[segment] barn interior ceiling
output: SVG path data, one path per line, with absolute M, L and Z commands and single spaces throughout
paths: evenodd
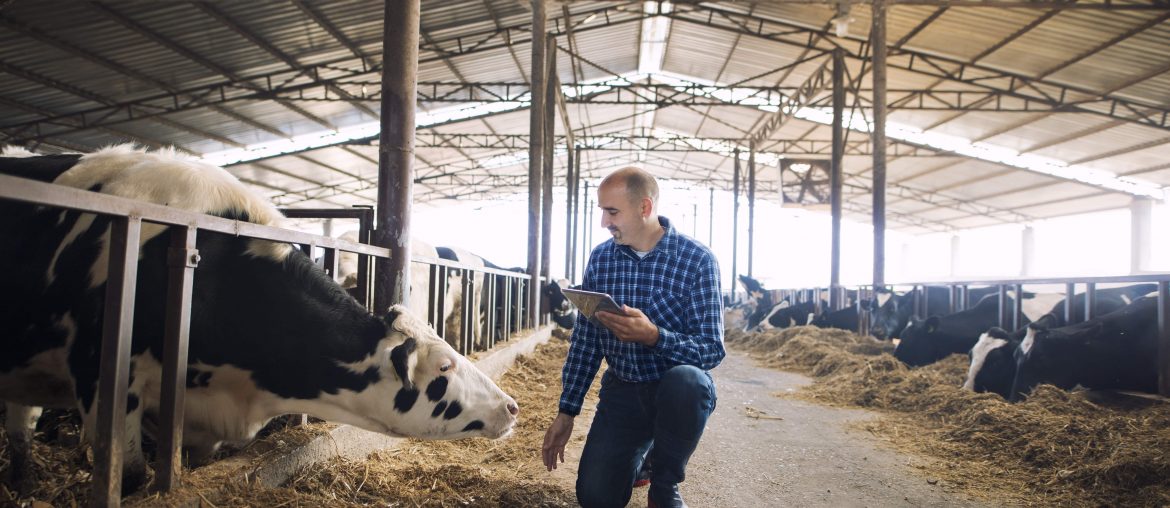
M 375 202 L 383 4 L 379 2 L 275 1 L 251 2 L 99 2 L 0 0 L 0 143 L 21 145 L 48 153 L 90 150 L 128 141 L 150 147 L 169 146 L 219 164 L 285 207 L 345 207 Z M 1136 199 L 1164 199 L 1170 174 L 1170 3 L 1165 0 L 1015 1 L 1011 0 L 906 0 L 888 2 L 887 226 L 911 233 L 946 231 L 1126 207 Z M 873 117 L 868 1 L 773 0 L 756 2 L 548 2 L 548 30 L 557 43 L 556 73 L 561 91 L 556 123 L 558 185 L 563 185 L 568 134 L 583 151 L 582 176 L 595 179 L 616 167 L 637 163 L 658 175 L 704 188 L 731 189 L 737 148 L 744 168 L 750 147 L 755 146 L 759 197 L 775 201 L 783 190 L 804 189 L 806 200 L 825 179 L 811 176 L 830 155 L 831 53 L 838 48 L 844 53 L 848 127 L 843 168 L 846 218 L 869 222 L 872 156 L 868 122 Z M 420 202 L 476 197 L 501 197 L 527 192 L 528 91 L 532 13 L 527 0 L 422 0 L 414 198 Z

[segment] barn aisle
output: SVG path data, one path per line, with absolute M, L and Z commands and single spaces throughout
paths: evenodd
M 680 489 L 691 506 L 734 507 L 781 506 L 986 506 L 946 490 L 946 486 L 911 466 L 926 462 L 882 448 L 878 440 L 849 425 L 876 417 L 876 413 L 860 410 L 833 408 L 773 395 L 812 383 L 806 376 L 756 366 L 754 361 L 742 352 L 730 351 L 722 365 L 713 371 L 719 389 L 719 401 L 704 437 L 688 469 L 688 478 Z M 645 506 L 645 489 L 637 489 L 629 506 Z

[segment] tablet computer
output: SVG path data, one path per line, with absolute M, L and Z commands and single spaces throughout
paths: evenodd
M 585 317 L 595 324 L 600 324 L 595 315 L 596 312 L 601 311 L 611 312 L 620 315 L 625 315 L 621 305 L 617 304 L 610 295 L 603 293 L 573 289 L 562 289 L 563 293 Z

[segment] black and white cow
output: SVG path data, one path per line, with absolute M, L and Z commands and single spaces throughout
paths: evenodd
M 816 303 L 811 301 L 790 304 L 790 300 L 786 299 L 766 309 L 758 309 L 748 318 L 744 331 L 761 331 L 771 329 L 780 329 L 811 324 L 815 316 Z M 828 303 L 824 300 L 820 301 L 821 308 L 827 308 Z
M 963 387 L 977 392 L 994 392 L 1007 399 L 1016 373 L 1018 346 L 1025 338 L 1027 328 L 1022 328 L 1014 332 L 1008 332 L 998 328 L 993 328 L 981 336 L 971 351 L 968 375 Z M 1156 290 L 1156 284 L 1138 284 L 1124 287 L 1099 289 L 1095 293 L 1093 315 L 1103 315 L 1116 311 L 1142 296 Z M 1050 312 L 1028 326 L 1035 329 L 1059 328 L 1066 325 L 1063 299 L 1054 304 Z M 1085 293 L 1077 293 L 1073 298 L 1074 322 L 1083 320 L 1085 299 Z
M 833 328 L 853 331 L 857 331 L 859 323 L 857 309 L 855 305 L 849 305 L 841 309 L 829 312 L 824 312 L 820 315 L 814 318 L 811 325 L 821 328 Z
M 1008 400 L 1016 401 L 1027 395 L 1039 384 L 1051 384 L 1063 389 L 1070 389 L 1078 385 L 1092 389 L 1115 389 L 1140 391 L 1153 393 L 1157 392 L 1158 326 L 1156 297 L 1142 297 L 1117 311 L 1073 325 L 1045 330 L 1030 330 L 1019 346 L 1017 370 Z
M 389 435 L 426 438 L 501 437 L 511 432 L 519 409 L 514 400 L 401 305 L 380 316 L 369 313 L 306 256 L 286 244 L 200 230 L 197 243 L 201 260 L 194 272 L 183 443 L 194 462 L 207 459 L 222 442 L 248 441 L 270 418 L 287 413 L 303 413 Z M 88 436 L 93 436 L 109 242 L 109 218 L 0 200 L 0 291 L 0 400 L 25 407 L 76 407 L 81 411 Z M 282 221 L 279 211 L 221 168 L 163 153 L 143 153 L 127 147 L 114 147 L 84 156 L 36 157 L 8 152 L 0 160 L 0 172 L 255 223 L 274 225 Z M 137 276 L 126 427 L 123 491 L 135 490 L 146 479 L 146 465 L 140 448 L 143 417 L 153 418 L 158 411 L 169 241 L 166 227 L 143 223 Z M 27 442 L 29 414 L 23 413 L 9 429 L 16 443 Z
M 919 288 L 902 294 L 881 290 L 871 304 L 872 309 L 870 331 L 876 338 L 883 340 L 901 338 L 901 332 L 906 329 L 914 312 L 914 304 L 915 294 L 921 294 Z M 927 312 L 932 315 L 941 315 L 950 306 L 950 288 L 941 286 L 927 286 Z M 977 303 L 987 296 L 997 292 L 997 288 L 985 287 L 968 289 L 968 298 Z
M 912 317 L 910 323 L 900 335 L 901 337 L 895 349 L 894 356 L 909 366 L 921 366 L 935 362 L 955 353 L 966 353 L 974 346 L 982 333 L 999 324 L 1000 295 L 996 294 L 981 299 L 974 308 L 943 316 L 932 316 L 923 321 Z M 1008 296 L 1008 304 L 1012 305 L 1013 299 Z

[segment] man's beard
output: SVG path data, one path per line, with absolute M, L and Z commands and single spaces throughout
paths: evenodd
M 613 228 L 608 228 L 616 244 L 621 245 L 625 245 L 622 239 L 622 233 L 620 230 Z

